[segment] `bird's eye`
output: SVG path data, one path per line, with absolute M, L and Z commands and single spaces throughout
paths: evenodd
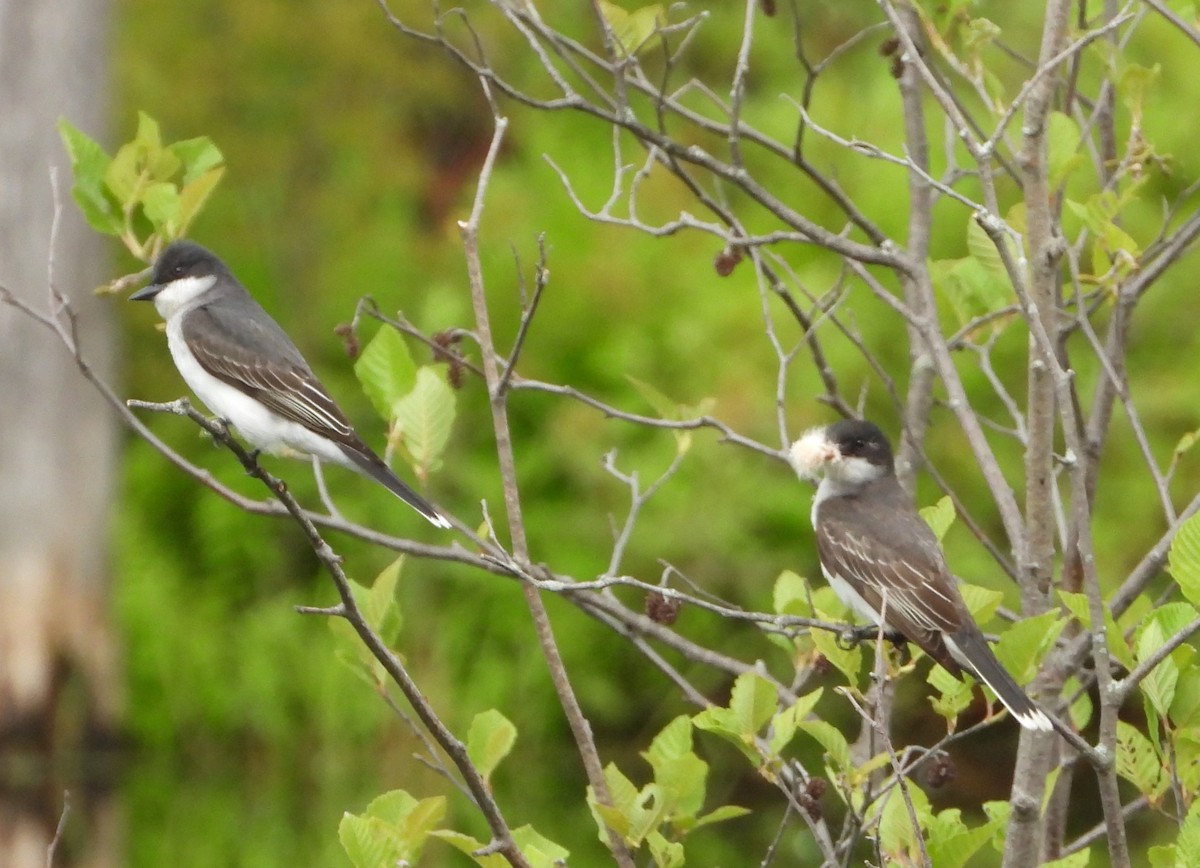
M 171 270 L 172 275 L 176 276 L 180 276 L 184 273 L 184 269 L 183 265 L 175 265 Z

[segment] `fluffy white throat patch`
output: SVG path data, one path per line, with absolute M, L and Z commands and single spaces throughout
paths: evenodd
M 153 298 L 155 307 L 164 320 L 169 320 L 177 313 L 193 306 L 199 297 L 209 290 L 217 280 L 215 274 L 201 277 L 184 277 L 167 283 Z

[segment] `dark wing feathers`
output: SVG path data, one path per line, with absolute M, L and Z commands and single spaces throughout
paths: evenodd
M 313 373 L 291 340 L 265 313 L 251 317 L 235 311 L 227 312 L 220 307 L 202 306 L 187 314 L 182 323 L 183 335 L 199 364 L 213 376 L 249 394 L 280 415 L 332 440 L 355 449 L 361 449 L 363 444 L 340 409 Z M 262 360 L 265 349 L 273 360 L 266 364 Z
M 825 570 L 849 583 L 875 612 L 884 612 L 886 595 L 886 624 L 899 631 L 952 673 L 959 674 L 960 668 L 944 644 L 942 633 L 954 633 L 973 622 L 949 572 L 935 536 L 910 506 L 901 507 L 890 490 L 866 497 L 852 495 L 827 499 L 818 508 L 816 533 L 820 560 Z

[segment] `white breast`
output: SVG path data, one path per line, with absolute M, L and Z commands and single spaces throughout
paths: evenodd
M 168 348 L 182 377 L 195 394 L 212 413 L 226 420 L 255 448 L 271 454 L 298 453 L 315 456 L 325 461 L 354 469 L 353 465 L 332 441 L 318 436 L 303 426 L 278 415 L 259 402 L 207 372 L 195 358 L 182 334 L 182 319 L 186 314 L 167 319 Z

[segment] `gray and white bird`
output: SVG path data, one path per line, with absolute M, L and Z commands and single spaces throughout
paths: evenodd
M 355 471 L 382 484 L 437 527 L 449 528 L 447 519 L 396 475 L 381 458 L 362 441 L 287 334 L 252 297 L 217 256 L 195 243 L 180 240 L 166 247 L 154 264 L 151 284 L 133 294 L 129 300 L 151 300 L 165 321 L 169 351 L 183 379 L 209 410 L 232 425 L 254 448 L 270 454 L 314 458 Z
M 862 420 L 846 420 L 806 432 L 789 450 L 789 460 L 801 478 L 819 481 L 810 516 L 816 535 L 822 572 L 838 596 L 850 609 L 879 627 L 901 634 L 959 679 L 964 668 L 990 687 L 1003 704 L 1024 728 L 1049 732 L 1052 720 L 1029 698 L 995 656 L 964 603 L 938 541 L 895 476 L 892 448 L 878 426 Z

